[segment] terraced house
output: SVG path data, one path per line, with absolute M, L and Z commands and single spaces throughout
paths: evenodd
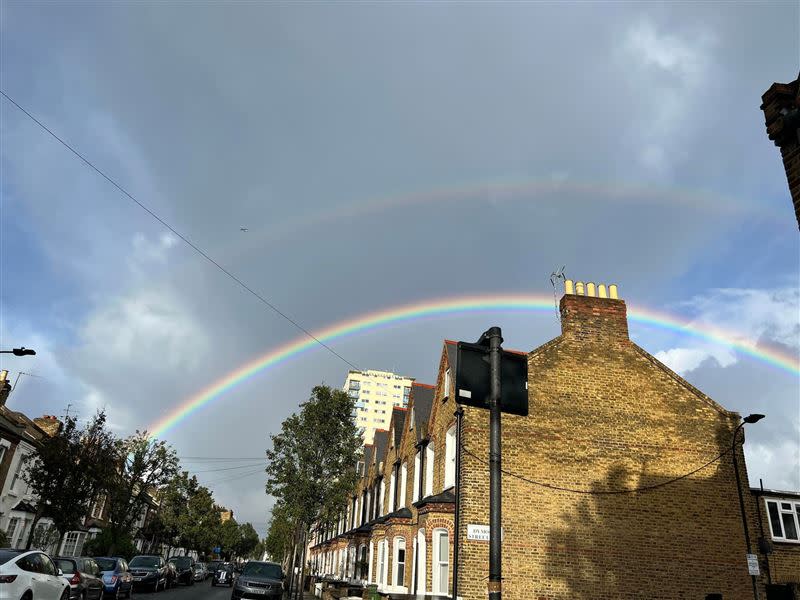
M 736 600 L 791 598 L 789 585 L 800 581 L 798 493 L 750 490 L 744 458 L 741 417 L 701 392 L 629 339 L 626 302 L 616 297 L 616 288 L 569 283 L 560 303 L 561 335 L 528 352 L 528 416 L 503 415 L 503 513 L 502 517 L 503 595 L 506 600 L 720 598 Z M 460 597 L 469 600 L 486 599 L 488 567 L 488 410 L 458 405 L 455 386 L 457 345 L 444 341 L 435 387 L 414 383 L 407 410 L 394 409 L 388 431 L 377 431 L 373 444 L 365 448 L 366 461 L 360 481 L 337 527 L 317 532 L 311 548 L 312 573 L 351 583 L 375 583 L 383 596 Z M 757 555 L 759 574 L 751 579 L 738 492 L 742 492 L 752 553 Z M 732 451 L 734 447 L 741 483 L 738 489 Z

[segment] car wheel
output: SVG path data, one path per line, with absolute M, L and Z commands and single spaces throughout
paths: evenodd
M 68 586 L 63 592 L 60 600 L 70 600 L 70 589 Z
M 157 593 L 159 589 L 159 582 L 157 579 L 154 585 L 153 592 L 153 593 Z
M 21 600 L 32 600 L 32 594 L 31 592 L 27 592 L 22 596 Z

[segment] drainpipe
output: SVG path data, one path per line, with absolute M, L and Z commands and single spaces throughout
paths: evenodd
M 456 422 L 456 426 L 455 489 L 455 503 L 453 557 L 453 599 L 458 600 L 458 582 L 459 560 L 460 507 L 460 487 L 462 434 L 463 427 L 462 422 L 464 411 L 460 405 L 455 412 Z

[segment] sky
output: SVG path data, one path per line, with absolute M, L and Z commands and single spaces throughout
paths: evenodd
M 722 327 L 734 338 L 798 358 L 800 348 L 800 242 L 778 149 L 766 137 L 760 97 L 773 82 L 794 80 L 800 60 L 800 9 L 796 2 L 592 3 L 319 3 L 47 2 L 4 0 L 0 3 L 0 87 L 126 190 L 268 300 L 310 330 L 394 306 L 469 294 L 553 294 L 549 275 L 563 264 L 574 279 L 618 284 L 628 305 L 670 313 L 696 327 Z M 36 348 L 37 357 L 3 357 L 1 366 L 20 378 L 8 405 L 29 415 L 73 413 L 85 419 L 102 407 L 119 435 L 147 428 L 230 371 L 298 337 L 298 330 L 242 289 L 41 129 L 5 99 L 0 100 L 0 346 Z M 163 434 L 185 462 L 224 504 L 263 533 L 272 501 L 264 492 L 264 477 L 239 460 L 216 464 L 187 457 L 261 457 L 280 424 L 319 382 L 341 386 L 350 365 L 318 348 L 248 379 Z M 800 490 L 800 378 L 719 344 L 643 325 L 630 325 L 633 339 L 729 410 L 768 415 L 748 430 L 745 451 L 751 484 Z M 474 340 L 490 325 L 502 325 L 506 347 L 531 350 L 560 333 L 554 311 L 449 315 L 402 323 L 331 342 L 337 353 L 362 368 L 391 370 L 433 383 L 443 338 Z

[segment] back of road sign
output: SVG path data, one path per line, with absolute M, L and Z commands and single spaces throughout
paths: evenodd
M 486 346 L 458 341 L 455 386 L 457 402 L 465 405 L 488 409 L 490 381 L 489 350 Z M 503 351 L 501 357 L 501 395 L 500 404 L 502 412 L 524 416 L 528 416 L 527 363 L 527 355 Z

